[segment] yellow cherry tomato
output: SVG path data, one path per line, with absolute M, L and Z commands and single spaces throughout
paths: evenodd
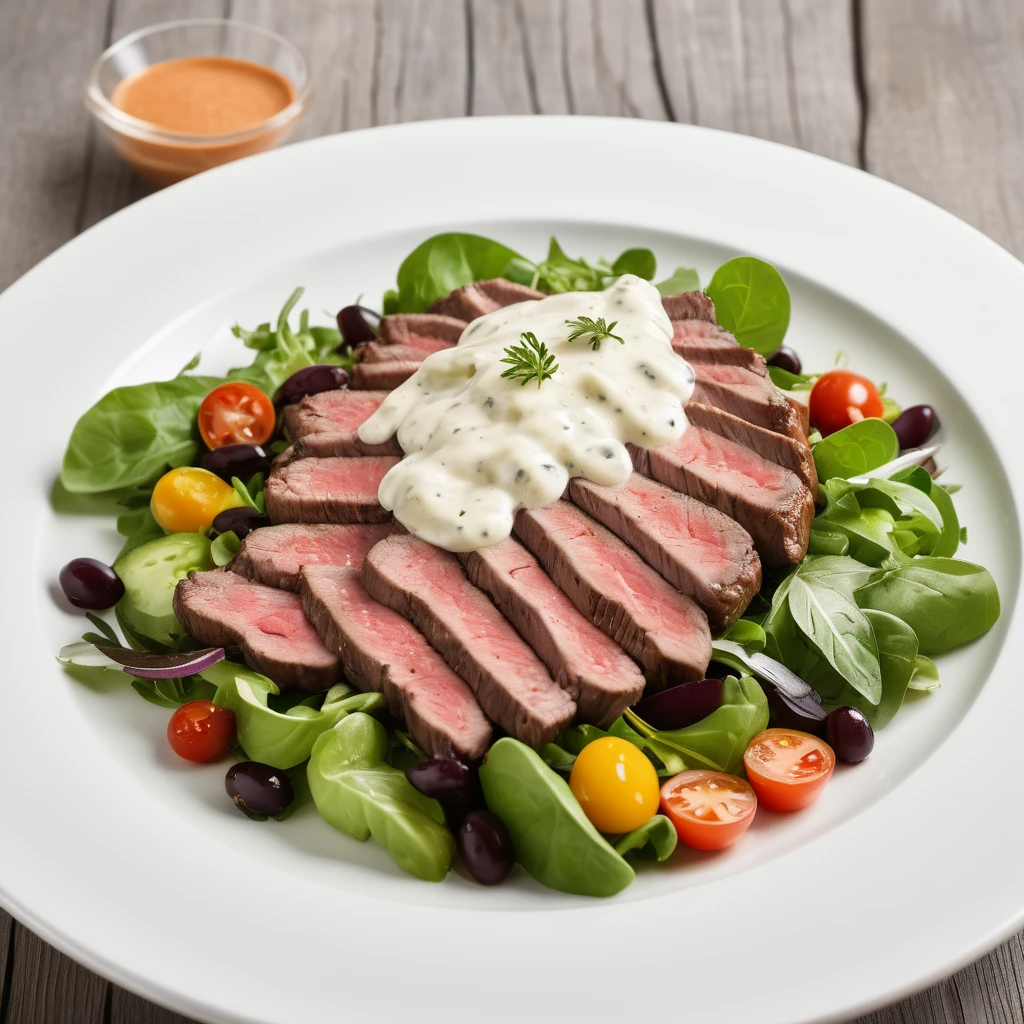
M 189 533 L 209 530 L 213 520 L 221 511 L 244 503 L 233 487 L 208 470 L 196 467 L 179 467 L 169 471 L 156 483 L 151 500 L 151 511 L 158 524 L 165 530 L 175 533 Z
M 639 827 L 658 812 L 660 794 L 659 779 L 651 762 L 635 745 L 616 737 L 605 737 L 589 743 L 577 757 L 570 775 L 570 786 L 586 815 L 601 833 L 624 833 Z

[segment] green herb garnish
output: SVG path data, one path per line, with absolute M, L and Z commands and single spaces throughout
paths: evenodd
M 596 320 L 581 315 L 577 320 L 568 320 L 564 322 L 573 329 L 567 340 L 572 342 L 586 335 L 591 335 L 588 342 L 594 351 L 598 350 L 602 341 L 606 338 L 612 338 L 624 345 L 624 339 L 612 333 L 617 324 L 617 320 L 608 325 L 603 317 Z
M 506 357 L 500 361 L 511 365 L 500 375 L 504 378 L 520 380 L 521 386 L 525 386 L 531 379 L 537 379 L 538 389 L 544 380 L 552 377 L 558 369 L 558 365 L 554 363 L 554 356 L 548 352 L 546 345 L 538 340 L 533 332 L 523 332 L 521 336 L 521 344 L 505 348 Z

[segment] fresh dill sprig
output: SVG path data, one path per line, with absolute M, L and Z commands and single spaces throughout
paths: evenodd
M 532 380 L 536 378 L 538 389 L 545 379 L 551 378 L 558 369 L 558 365 L 554 363 L 554 356 L 548 352 L 546 345 L 538 340 L 533 332 L 522 332 L 520 345 L 509 346 L 504 349 L 507 356 L 500 361 L 511 365 L 500 376 L 509 379 L 519 379 L 522 387 Z
M 624 345 L 624 339 L 612 333 L 617 324 L 617 320 L 608 325 L 603 317 L 595 320 L 589 317 L 581 316 L 576 320 L 568 320 L 564 322 L 573 329 L 567 340 L 572 342 L 586 335 L 591 335 L 588 341 L 593 350 L 598 350 L 603 338 L 612 338 Z

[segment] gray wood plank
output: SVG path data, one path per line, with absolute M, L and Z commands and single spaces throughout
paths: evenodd
M 109 983 L 85 969 L 48 945 L 23 926 L 18 925 L 15 932 L 13 952 L 14 960 L 5 1024 L 104 1024 Z
M 651 11 L 660 69 L 672 114 L 676 120 L 753 135 L 806 149 L 849 163 L 857 163 L 860 119 L 855 68 L 852 9 L 847 0 L 651 0 Z
M 173 1012 L 158 1006 L 117 986 L 112 986 L 109 1014 L 105 1024 L 196 1024 L 190 1019 Z
M 82 106 L 83 85 L 90 65 L 102 49 L 107 0 L 31 0 L 7 0 L 0 4 L 0 66 L 5 98 L 0 105 L 0 139 L 4 139 L 0 170 L 0 268 L 0 290 L 76 233 L 81 215 L 82 177 L 90 146 L 91 126 Z
M 4 1007 L 9 997 L 8 984 L 9 977 L 13 972 L 13 939 L 16 925 L 12 917 L 4 911 L 0 910 L 0 1008 Z M 4 1015 L 0 1011 L 0 1019 Z
M 1017 0 L 943 0 L 863 0 L 864 72 L 869 117 L 865 147 L 868 169 L 930 199 L 968 221 L 1019 256 L 1024 256 L 1024 191 L 1019 170 L 1024 164 L 1024 5 Z

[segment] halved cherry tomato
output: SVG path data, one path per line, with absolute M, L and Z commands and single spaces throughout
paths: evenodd
M 164 529 L 174 533 L 190 533 L 209 530 L 215 516 L 227 509 L 244 503 L 233 487 L 208 470 L 197 467 L 178 467 L 167 472 L 155 485 L 151 499 L 151 511 L 158 524 Z
M 205 443 L 211 449 L 234 444 L 261 445 L 269 441 L 273 434 L 276 421 L 276 413 L 271 399 L 260 389 L 252 384 L 231 382 L 216 387 L 204 399 L 198 412 L 198 427 Z
M 675 776 L 665 783 L 661 791 L 661 808 L 675 826 L 680 842 L 699 850 L 717 850 L 725 848 L 739 839 L 751 824 L 757 807 L 757 797 L 749 784 L 739 777 L 719 772 L 692 769 Z
M 588 818 L 601 833 L 628 833 L 648 821 L 657 812 L 659 796 L 658 776 L 650 760 L 633 744 L 617 737 L 608 736 L 593 741 L 583 748 L 573 766 L 570 777 L 570 787 Z
M 206 762 L 218 760 L 227 753 L 236 733 L 235 715 L 232 711 L 220 707 L 207 700 L 200 699 L 189 702 L 176 710 L 170 718 L 167 729 L 168 740 L 173 751 L 184 759 L 196 762 Z
M 784 812 L 800 810 L 816 800 L 831 776 L 835 765 L 835 755 L 831 747 L 818 737 L 800 731 L 772 728 L 754 736 L 744 755 L 744 765 L 749 780 L 761 804 L 770 810 Z
M 867 378 L 847 370 L 833 370 L 822 375 L 814 385 L 810 396 L 809 413 L 811 425 L 816 428 L 825 436 L 865 418 L 881 418 L 885 409 L 876 386 Z

